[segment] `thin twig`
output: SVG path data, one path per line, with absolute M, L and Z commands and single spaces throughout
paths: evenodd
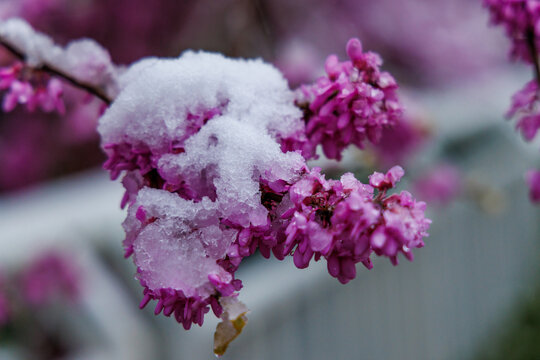
M 112 103 L 113 99 L 112 99 L 101 89 L 80 81 L 76 79 L 71 75 L 63 72 L 57 69 L 53 66 L 45 63 L 35 70 L 40 70 L 63 79 L 70 83 L 74 86 L 84 90 L 100 99 L 108 105 Z M 0 45 L 2 46 L 10 52 L 16 57 L 23 61 L 27 60 L 26 59 L 26 55 L 9 43 L 0 37 Z
M 538 54 L 538 50 L 536 47 L 534 30 L 529 30 L 527 33 L 527 43 L 531 54 L 534 67 L 535 76 L 538 84 L 540 85 L 540 67 Z
M 257 20 L 260 27 L 269 44 L 271 54 L 274 58 L 275 44 L 275 31 L 266 0 L 254 0 L 253 3 L 255 9 L 256 15 Z

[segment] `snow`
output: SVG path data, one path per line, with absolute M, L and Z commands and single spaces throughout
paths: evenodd
M 28 65 L 38 68 L 46 65 L 69 75 L 77 80 L 88 85 L 103 88 L 110 97 L 114 97 L 117 93 L 117 83 L 118 71 L 112 62 L 109 53 L 102 47 L 94 41 L 89 39 L 83 39 L 70 42 L 65 48 L 56 45 L 50 37 L 34 30 L 25 20 L 18 18 L 11 18 L 6 20 L 0 20 L 0 38 L 20 52 L 25 55 L 25 61 Z
M 101 135 L 103 144 L 129 144 L 135 149 L 149 149 L 153 166 L 168 184 L 185 184 L 197 193 L 198 197 L 188 201 L 172 191 L 143 187 L 137 194 L 135 204 L 131 205 L 124 225 L 127 235 L 126 246 L 133 245 L 134 260 L 139 270 L 139 278 L 151 289 L 167 288 L 182 289 L 188 296 L 197 293 L 207 295 L 208 274 L 216 274 L 226 283 L 232 277 L 215 262 L 224 258 L 237 233 L 236 229 L 227 229 L 220 224 L 222 218 L 243 227 L 267 225 L 268 210 L 261 204 L 260 179 L 275 181 L 279 179 L 291 182 L 297 179 L 305 164 L 301 154 L 294 152 L 283 153 L 277 141 L 302 129 L 301 112 L 294 106 L 294 97 L 285 80 L 278 70 L 260 60 L 232 60 L 218 54 L 187 51 L 178 58 L 160 59 L 154 58 L 144 59 L 130 66 L 120 78 L 121 90 L 114 102 L 101 118 L 98 129 Z M 142 226 L 134 217 L 140 206 L 151 223 Z

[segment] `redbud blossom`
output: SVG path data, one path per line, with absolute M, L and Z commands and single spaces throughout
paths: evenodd
M 383 128 L 395 124 L 402 115 L 402 109 L 397 96 L 397 83 L 389 73 L 381 71 L 382 59 L 374 52 L 362 52 L 362 45 L 358 39 L 351 39 L 347 44 L 348 61 L 340 62 L 336 55 L 329 56 L 325 65 L 326 75 L 318 79 L 315 84 L 301 87 L 297 92 L 297 103 L 304 111 L 304 120 L 306 124 L 306 135 L 309 140 L 309 148 L 298 144 L 296 148 L 308 153 L 307 158 L 315 156 L 315 147 L 320 143 L 327 158 L 340 160 L 342 151 L 351 143 L 363 149 L 365 140 L 375 143 L 379 140 Z
M 231 60 L 215 54 L 187 52 L 177 59 L 147 59 L 133 65 L 120 80 L 124 87 L 101 119 L 99 128 L 109 160 L 104 164 L 114 178 L 122 175 L 126 194 L 121 205 L 128 205 L 128 214 L 124 223 L 126 256 L 132 256 L 137 268 L 137 277 L 144 288 L 141 308 L 151 300 L 157 301 L 155 312 L 172 316 L 187 329 L 194 323 L 200 325 L 210 307 L 218 318 L 222 312 L 221 299 L 235 297 L 243 284 L 234 275 L 243 259 L 259 250 L 264 257 L 274 256 L 279 259 L 293 253 L 295 265 L 306 268 L 311 258 L 327 258 L 329 273 L 344 283 L 355 277 L 358 261 L 371 268 L 370 255 L 374 250 L 396 262 L 398 251 L 411 258 L 410 250 L 421 245 L 429 223 L 423 216 L 423 203 L 417 203 L 408 196 L 386 197 L 385 193 L 403 176 L 403 169 L 394 166 L 387 174 L 373 174 L 373 181 L 380 194 L 375 196 L 373 186 L 361 184 L 352 174 L 345 174 L 340 181 L 325 180 L 319 169 L 310 170 L 299 152 L 287 151 L 287 146 L 300 139 L 308 144 L 301 112 L 295 107 L 293 94 L 281 74 L 270 66 L 258 61 Z M 380 233 L 376 247 L 371 244 L 375 229 Z M 359 62 L 358 49 L 351 49 L 352 57 Z M 193 89 L 177 84 L 198 84 Z
M 0 68 L 0 90 L 7 90 L 3 102 L 3 111 L 10 112 L 19 104 L 25 105 L 29 111 L 34 111 L 39 107 L 42 111 L 47 112 L 57 111 L 61 114 L 65 114 L 65 107 L 62 98 L 63 89 L 60 80 L 51 77 L 43 72 L 32 69 L 17 61 L 15 64 L 9 67 Z
M 535 48 L 537 53 L 540 43 L 540 2 L 536 0 L 483 0 L 484 5 L 490 10 L 492 23 L 504 26 L 507 36 L 512 39 L 511 57 L 532 63 L 537 55 L 531 53 L 531 48 Z
M 419 198 L 430 203 L 435 203 L 441 205 L 447 204 L 456 198 L 463 188 L 463 175 L 457 167 L 449 164 L 441 164 L 431 169 L 417 179 L 414 185 L 415 192 Z

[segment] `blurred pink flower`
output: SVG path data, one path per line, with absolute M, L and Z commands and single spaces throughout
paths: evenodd
M 0 327 L 1 327 L 6 324 L 10 320 L 11 316 L 11 308 L 7 295 L 5 291 L 5 280 L 3 274 L 0 273 Z
M 530 191 L 529 195 L 532 202 L 536 202 L 536 203 L 540 202 L 540 171 L 531 169 L 526 174 L 526 181 L 529 187 Z
M 445 205 L 455 199 L 461 192 L 463 185 L 463 176 L 457 167 L 449 164 L 441 164 L 431 169 L 426 173 L 417 179 L 414 185 L 415 193 L 417 193 L 419 198 L 430 203 Z
M 77 300 L 80 292 L 80 275 L 74 264 L 66 257 L 57 253 L 53 252 L 41 255 L 28 265 L 23 271 L 21 275 L 21 291 L 24 298 L 30 305 L 39 306 L 44 305 L 56 300 L 63 300 L 67 299 L 73 301 Z
M 61 115 L 65 114 L 65 106 L 62 98 L 63 90 L 61 81 L 46 74 L 40 71 L 27 68 L 20 62 L 16 62 L 8 67 L 0 68 L 0 90 L 7 90 L 3 102 L 3 108 L 4 112 L 10 112 L 19 104 L 25 105 L 28 110 L 32 112 L 39 107 L 42 111 L 47 112 L 58 111 Z

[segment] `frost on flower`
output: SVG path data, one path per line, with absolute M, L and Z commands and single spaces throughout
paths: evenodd
M 400 252 L 412 259 L 411 249 L 422 246 L 430 221 L 424 218 L 425 203 L 416 202 L 407 192 L 387 197 L 386 193 L 405 173 L 399 166 L 384 174 L 374 174 L 370 185 L 361 184 L 352 174 L 345 174 L 340 181 L 325 179 L 318 169 L 309 169 L 305 162 L 305 148 L 291 149 L 290 144 L 309 144 L 301 111 L 295 105 L 295 96 L 278 70 L 259 60 L 232 60 L 217 54 L 201 52 L 186 52 L 176 59 L 146 59 L 132 65 L 119 79 L 120 89 L 118 96 L 100 120 L 99 129 L 108 159 L 104 165 L 114 179 L 121 177 L 126 191 L 121 205 L 129 208 L 124 224 L 126 256 L 132 256 L 143 291 L 142 308 L 154 299 L 156 312 L 172 316 L 188 330 L 192 324 L 202 325 L 205 313 L 211 311 L 223 320 L 217 330 L 215 339 L 216 353 L 223 352 L 245 324 L 245 313 L 232 310 L 246 307 L 238 303 L 237 296 L 242 284 L 234 275 L 243 259 L 258 250 L 265 258 L 273 255 L 280 260 L 291 254 L 297 267 L 306 267 L 312 258 L 327 260 L 329 273 L 344 284 L 355 277 L 358 261 L 371 268 L 371 253 L 389 257 L 395 263 Z
M 340 159 L 342 150 L 350 144 L 362 147 L 365 141 L 377 142 L 384 127 L 395 124 L 402 112 L 396 93 L 397 85 L 391 74 L 380 71 L 382 61 L 376 53 L 363 52 L 360 40 L 352 39 L 347 44 L 348 61 L 341 62 L 331 55 L 326 62 L 326 75 L 310 86 L 303 86 L 295 96 L 277 69 L 259 60 L 232 60 L 217 54 L 187 51 L 178 58 L 165 59 L 149 58 L 135 63 L 120 75 L 106 51 L 91 40 L 79 40 L 62 47 L 55 45 L 49 37 L 36 32 L 22 19 L 0 21 L 0 43 L 22 61 L 0 70 L 0 89 L 7 90 L 3 106 L 7 112 L 20 103 L 32 110 L 39 106 L 46 111 L 63 111 L 62 89 L 56 76 L 62 78 L 102 99 L 109 107 L 100 119 L 98 128 L 107 160 L 104 165 L 113 180 L 121 176 L 125 191 L 121 206 L 129 208 L 123 225 L 126 235 L 123 243 L 126 257 L 132 257 L 137 269 L 137 278 L 144 289 L 140 308 L 155 300 L 155 313 L 173 317 L 188 330 L 193 324 L 202 325 L 205 314 L 211 310 L 224 321 L 216 328 L 215 351 L 220 355 L 245 326 L 247 309 L 237 298 L 243 283 L 234 276 L 242 260 L 257 250 L 265 257 L 273 255 L 280 260 L 291 254 L 297 267 L 305 268 L 311 260 L 326 259 L 329 273 L 343 283 L 355 279 L 357 262 L 371 268 L 370 255 L 386 256 L 396 265 L 400 252 L 412 260 L 412 249 L 422 247 L 431 220 L 424 218 L 425 203 L 415 201 L 409 193 L 387 195 L 405 173 L 396 165 L 386 173 L 373 173 L 368 184 L 363 184 L 348 172 L 338 180 L 327 180 L 318 168 L 310 169 L 305 160 L 314 157 L 318 143 L 329 158 Z M 46 258 L 31 267 L 21 280 L 28 302 L 39 304 L 47 300 L 51 289 L 59 284 L 75 294 L 75 281 L 59 259 Z
M 399 119 L 402 113 L 402 109 L 397 96 L 397 83 L 389 73 L 380 70 L 382 61 L 378 54 L 371 52 L 363 52 L 361 42 L 357 39 L 351 39 L 347 44 L 346 50 L 350 60 L 342 62 L 334 55 L 329 56 L 325 65 L 326 75 L 318 79 L 315 84 L 301 87 L 297 93 L 297 104 L 304 109 L 304 120 L 306 124 L 306 135 L 309 140 L 307 145 L 300 142 L 289 147 L 293 149 L 299 148 L 309 157 L 313 157 L 315 153 L 315 147 L 321 143 L 325 155 L 329 158 L 340 160 L 343 149 L 352 144 L 362 148 L 365 141 L 377 142 L 384 127 L 394 125 Z
M 299 110 L 293 105 L 293 96 L 279 71 L 259 61 L 230 60 L 216 54 L 188 52 L 178 59 L 148 59 L 134 65 L 121 80 L 123 87 L 118 97 L 100 120 L 99 130 L 102 136 L 103 146 L 110 158 L 105 165 L 114 178 L 124 171 L 123 182 L 126 188 L 125 204 L 129 204 L 128 216 L 124 224 L 127 236 L 124 244 L 128 255 L 133 254 L 140 282 L 146 288 L 143 305 L 151 299 L 159 300 L 155 311 L 175 316 L 187 329 L 193 323 L 201 324 L 203 315 L 211 306 L 217 316 L 221 315 L 220 297 L 231 295 L 242 286 L 234 277 L 235 264 L 230 264 L 237 247 L 233 245 L 241 229 L 269 230 L 268 209 L 261 201 L 261 187 L 278 190 L 298 177 L 304 166 L 304 159 L 296 152 L 282 153 L 278 140 L 302 128 Z

